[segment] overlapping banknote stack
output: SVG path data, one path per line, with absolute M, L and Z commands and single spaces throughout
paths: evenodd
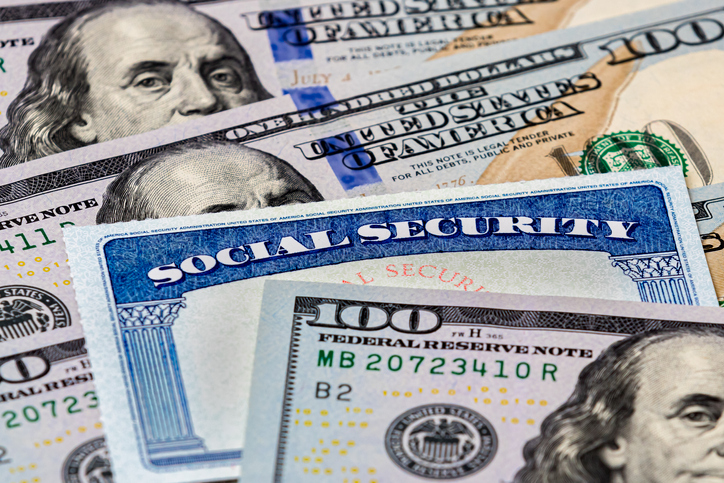
M 387 483 L 436 481 L 542 483 L 724 482 L 724 223 L 724 90 L 724 0 L 363 0 L 326 3 L 315 0 L 115 0 L 61 1 L 0 0 L 0 483 Z

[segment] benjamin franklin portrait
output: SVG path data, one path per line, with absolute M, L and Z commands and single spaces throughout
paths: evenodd
M 266 99 L 272 97 L 261 84 L 247 53 L 231 32 L 217 21 L 176 0 L 125 0 L 96 5 L 67 17 L 48 32 L 29 58 L 27 79 L 23 89 L 10 105 L 7 112 L 8 124 L 0 130 L 1 167 L 6 167 L 75 148 L 144 132 Z
M 106 189 L 101 207 L 95 220 L 98 224 L 228 211 L 252 209 L 322 201 L 323 197 L 313 184 L 286 162 L 270 154 L 235 143 L 223 141 L 197 141 L 179 145 L 150 156 L 123 171 Z
M 516 474 L 515 483 L 684 483 L 724 481 L 724 329 L 708 327 L 696 328 L 688 327 L 639 334 L 613 344 L 581 372 L 575 390 L 566 403 L 544 420 L 540 436 L 526 444 L 524 451 L 526 466 Z

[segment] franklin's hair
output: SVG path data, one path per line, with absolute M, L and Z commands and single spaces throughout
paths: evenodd
M 83 54 L 81 29 L 91 21 L 113 10 L 131 8 L 140 5 L 175 5 L 187 8 L 197 14 L 208 19 L 221 31 L 225 32 L 232 41 L 236 43 L 245 59 L 247 65 L 251 65 L 246 52 L 238 43 L 234 35 L 216 20 L 187 6 L 176 0 L 121 0 L 98 4 L 70 15 L 51 29 L 30 56 L 28 62 L 28 75 L 23 89 L 7 109 L 8 124 L 0 129 L 0 147 L 3 151 L 0 161 L 0 169 L 42 157 L 85 146 L 69 132 L 70 126 L 78 120 L 90 89 L 87 79 L 87 62 Z
M 611 442 L 623 431 L 634 410 L 635 398 L 641 383 L 639 379 L 643 359 L 648 348 L 665 341 L 685 337 L 724 337 L 724 329 L 709 327 L 700 328 L 682 327 L 638 334 L 613 344 L 580 373 L 576 387 L 569 400 L 545 419 L 541 427 L 541 435 L 525 444 L 524 453 L 526 464 L 516 475 L 514 483 L 610 483 L 610 470 L 598 457 L 597 451 Z
M 97 214 L 96 219 L 97 224 L 113 223 L 166 217 L 157 210 L 155 198 L 162 195 L 163 190 L 158 186 L 150 186 L 146 178 L 159 164 L 178 156 L 194 153 L 201 159 L 207 159 L 209 163 L 214 163 L 214 156 L 209 154 L 208 150 L 217 147 L 232 147 L 247 151 L 250 154 L 257 153 L 284 167 L 297 176 L 297 180 L 310 195 L 314 201 L 324 201 L 323 197 L 313 184 L 288 163 L 272 155 L 228 141 L 214 140 L 200 140 L 174 146 L 158 153 L 154 154 L 124 170 L 106 189 L 101 207 Z

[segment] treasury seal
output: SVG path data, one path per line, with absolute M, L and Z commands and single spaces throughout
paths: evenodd
M 686 158 L 676 145 L 660 136 L 653 134 L 635 131 L 627 131 L 601 136 L 585 149 L 581 161 L 581 174 L 591 174 L 628 171 L 667 166 L 681 166 L 685 174 L 687 170 Z
M 63 470 L 63 483 L 113 483 L 110 461 L 104 438 L 100 437 L 89 441 L 78 447 L 68 456 L 65 462 Z
M 59 299 L 50 293 L 40 289 L 27 286 L 16 285 L 0 287 L 0 342 L 30 336 L 38 332 L 45 332 L 49 329 L 65 328 L 71 325 L 70 316 L 67 308 Z
M 490 463 L 497 450 L 497 436 L 490 422 L 478 413 L 464 407 L 447 404 L 431 404 L 410 409 L 392 422 L 386 434 L 385 441 L 388 454 L 395 463 L 406 471 L 418 476 L 434 479 L 450 479 L 463 477 L 479 471 Z

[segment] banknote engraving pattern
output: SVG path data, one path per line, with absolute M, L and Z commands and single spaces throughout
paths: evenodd
M 46 291 L 33 287 L 19 285 L 0 287 L 0 342 L 31 336 L 36 333 L 65 328 L 71 325 L 70 315 L 65 305 L 55 296 Z
M 68 456 L 63 469 L 63 483 L 113 483 L 113 476 L 111 470 L 110 456 L 106 447 L 105 439 L 101 437 L 87 442 L 77 448 Z
M 420 476 L 437 480 L 461 478 L 483 469 L 494 457 L 497 450 L 497 435 L 492 425 L 483 416 L 468 408 L 446 404 L 432 404 L 411 409 L 393 421 L 386 435 L 385 441 L 387 452 L 394 462 L 410 473 Z

